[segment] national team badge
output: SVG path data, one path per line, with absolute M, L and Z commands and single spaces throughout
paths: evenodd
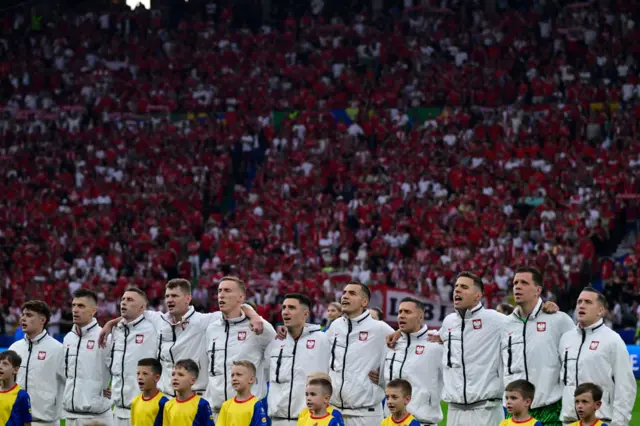
M 87 343 L 87 344 L 86 348 L 92 350 L 94 348 L 95 344 L 95 340 L 89 340 Z
M 540 332 L 545 332 L 546 330 L 546 322 L 538 322 L 536 323 L 537 331 Z
M 246 340 L 246 332 L 244 331 L 240 331 L 242 332 L 238 332 L 238 339 L 239 341 L 243 341 Z
M 425 346 L 419 345 L 415 347 L 417 348 L 416 349 L 415 353 L 418 355 L 422 355 L 424 352 Z
M 140 334 L 137 334 L 135 340 L 136 344 L 142 344 L 144 340 L 144 335 Z
M 189 321 L 184 321 L 186 322 L 182 322 L 181 327 L 183 331 L 184 331 L 187 325 L 189 325 Z
M 368 338 L 368 332 L 360 332 L 359 335 L 359 340 L 362 341 L 366 341 Z
M 473 328 L 477 330 L 482 328 L 482 320 L 480 319 L 475 319 L 477 320 L 473 320 Z
M 590 344 L 589 349 L 591 350 L 595 350 L 597 349 L 599 345 L 599 341 L 592 341 Z
M 307 350 L 308 349 L 313 349 L 315 346 L 315 340 L 308 340 L 306 343 Z
M 44 351 L 40 351 L 38 354 L 38 360 L 45 360 L 46 358 L 46 352 Z

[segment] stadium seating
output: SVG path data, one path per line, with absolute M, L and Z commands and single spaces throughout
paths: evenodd
M 0 42 L 1 116 L 0 125 L 0 272 L 3 306 L 17 306 L 31 293 L 65 309 L 72 290 L 86 285 L 101 292 L 101 317 L 115 315 L 117 297 L 127 285 L 135 284 L 159 299 L 167 278 L 182 276 L 198 283 L 194 301 L 209 310 L 215 307 L 214 281 L 227 273 L 247 279 L 263 314 L 272 315 L 279 295 L 303 288 L 322 304 L 334 299 L 341 282 L 352 277 L 369 283 L 381 282 L 448 300 L 451 280 L 459 270 L 472 270 L 485 277 L 489 304 L 506 296 L 509 271 L 524 263 L 544 269 L 548 291 L 567 309 L 573 289 L 595 279 L 610 280 L 614 272 L 599 257 L 612 255 L 625 233 L 637 224 L 639 84 L 637 59 L 640 31 L 626 1 L 617 1 L 499 10 L 499 18 L 488 17 L 480 8 L 454 5 L 444 9 L 416 8 L 382 21 L 358 14 L 349 22 L 333 22 L 310 16 L 291 18 L 255 33 L 232 28 L 229 8 L 210 21 L 201 15 L 186 16 L 176 29 L 163 28 L 160 15 L 148 11 L 72 14 L 45 23 L 40 30 L 27 31 L 28 19 L 7 18 Z M 624 283 L 637 292 L 637 258 L 633 254 L 622 262 Z

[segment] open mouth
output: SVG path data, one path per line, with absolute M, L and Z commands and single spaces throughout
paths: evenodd
M 173 304 L 167 304 L 167 308 L 170 310 L 174 309 L 175 307 L 175 305 Z
M 461 302 L 463 300 L 462 296 L 458 295 L 455 295 L 453 299 L 454 299 L 454 302 Z

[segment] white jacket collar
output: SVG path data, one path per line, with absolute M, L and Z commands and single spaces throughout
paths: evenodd
M 322 330 L 323 329 L 319 326 L 314 324 L 306 324 L 303 328 L 302 332 L 298 340 L 311 334 Z M 287 334 L 286 338 L 292 340 L 290 341 L 295 341 L 295 340 L 291 334 L 292 333 L 287 333 Z
M 76 325 L 75 327 L 74 325 L 74 331 L 77 335 L 81 337 L 94 328 L 98 326 L 97 320 L 94 317 L 91 322 L 85 326 L 80 328 Z
M 417 339 L 424 337 L 427 333 L 428 331 L 428 327 L 424 324 L 417 332 L 411 333 L 406 334 L 408 333 L 401 332 L 402 336 L 406 338 L 407 336 L 412 338 Z
M 143 313 L 133 321 L 129 322 L 124 319 L 121 320 L 118 325 L 124 327 L 124 326 L 128 326 L 135 327 L 145 319 L 144 314 L 145 313 Z
M 34 338 L 32 339 L 30 339 L 28 335 L 27 336 L 25 333 L 24 338 L 27 343 L 32 343 L 36 344 L 43 340 L 48 334 L 49 333 L 45 330 L 44 330 Z
M 479 302 L 475 307 L 471 309 L 464 312 L 464 318 L 470 318 L 474 315 L 476 314 L 483 309 L 483 305 Z M 455 310 L 461 318 L 463 317 L 459 310 Z
M 521 310 L 519 306 L 517 306 L 514 310 L 514 315 L 518 317 L 519 319 L 524 320 L 534 319 L 539 315 L 542 310 L 543 304 L 542 298 L 539 297 L 537 302 L 533 310 L 532 311 L 526 318 L 522 316 Z
M 175 323 L 173 323 L 173 316 L 168 312 L 163 314 L 165 319 L 169 324 L 174 325 L 179 325 L 188 321 L 191 316 L 195 313 L 195 309 L 194 307 L 190 305 L 187 311 L 182 317 L 179 322 Z
M 603 319 L 600 319 L 595 323 L 590 326 L 584 328 L 579 325 L 579 323 L 577 327 L 578 331 L 583 331 L 587 333 L 593 333 L 605 325 Z
M 363 313 L 356 317 L 352 319 L 351 319 L 346 316 L 344 318 L 349 324 L 349 322 L 353 325 L 357 325 L 361 323 L 365 320 L 370 317 L 370 313 L 369 313 L 368 309 L 363 312 Z
M 222 322 L 226 324 L 232 325 L 236 325 L 245 321 L 249 319 L 246 316 L 242 310 L 240 316 L 235 318 L 227 319 L 223 316 L 222 318 Z

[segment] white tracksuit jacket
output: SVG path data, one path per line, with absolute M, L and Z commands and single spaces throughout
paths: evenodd
M 381 375 L 383 385 L 394 379 L 404 379 L 410 382 L 412 386 L 412 397 L 407 409 L 420 423 L 438 424 L 442 420 L 443 416 L 440 404 L 443 384 L 442 371 L 442 360 L 444 349 L 441 344 L 428 342 L 428 328 L 424 325 L 418 332 L 408 334 L 402 333 L 396 344 L 395 348 L 387 352 Z
M 156 328 L 158 336 L 158 344 L 156 354 L 162 365 L 163 371 L 158 387 L 160 391 L 170 396 L 175 396 L 171 383 L 171 376 L 175 363 L 182 359 L 192 359 L 199 365 L 200 373 L 193 387 L 194 392 L 203 392 L 207 389 L 208 379 L 207 371 L 209 366 L 204 336 L 207 326 L 222 317 L 221 312 L 207 313 L 200 313 L 195 311 L 194 307 L 190 306 L 187 312 L 178 323 L 174 324 L 170 314 L 151 311 L 144 311 L 145 318 L 149 319 Z
M 440 336 L 444 343 L 443 366 L 443 400 L 455 404 L 468 407 L 481 404 L 485 407 L 501 405 L 503 395 L 503 368 L 500 354 L 501 338 L 507 317 L 493 310 L 485 310 L 480 302 L 473 309 L 466 311 L 463 318 L 458 311 L 450 314 L 444 319 L 440 332 Z
M 322 372 L 329 373 L 329 362 L 330 346 L 327 337 L 320 327 L 315 325 L 306 325 L 299 338 L 295 341 L 289 333 L 284 340 L 274 340 L 270 343 L 265 352 L 265 358 L 269 363 L 269 379 L 270 385 L 268 397 L 268 405 L 269 415 L 272 419 L 296 421 L 301 410 L 306 407 L 305 393 L 307 376 L 311 373 Z
M 243 313 L 240 317 L 227 320 L 222 318 L 210 324 L 206 329 L 204 343 L 206 355 L 208 359 L 208 371 L 202 371 L 201 375 L 208 377 L 208 384 L 206 389 L 205 398 L 211 406 L 213 411 L 219 411 L 223 402 L 235 396 L 236 393 L 231 384 L 231 370 L 233 361 L 246 360 L 251 361 L 256 367 L 256 380 L 252 388 L 252 394 L 261 400 L 267 395 L 266 379 L 264 372 L 264 361 L 265 349 L 274 339 L 276 335 L 274 328 L 271 324 L 263 320 L 264 330 L 260 336 L 251 331 L 249 319 Z
M 607 422 L 611 426 L 628 426 L 631 419 L 631 415 L 635 400 L 637 384 L 633 373 L 631 361 L 625 344 L 619 334 L 608 328 L 601 319 L 595 324 L 586 328 L 577 327 L 563 335 L 559 344 L 560 360 L 562 364 L 560 380 L 564 384 L 561 419 L 564 423 L 577 421 L 574 402 L 574 392 L 577 385 L 587 382 L 595 383 L 603 389 L 602 406 L 595 416 Z
M 559 381 L 560 364 L 554 361 L 559 357 L 558 349 L 560 340 L 563 334 L 575 328 L 573 320 L 566 314 L 562 312 L 547 314 L 542 311 L 543 301 L 539 299 L 537 305 L 527 318 L 522 317 L 518 307 L 509 317 L 502 335 L 501 350 L 504 369 L 504 387 L 515 380 L 524 379 L 534 384 L 536 390 L 532 408 L 537 408 L 547 406 L 561 401 L 563 384 Z
M 45 331 L 44 331 L 33 339 L 26 336 L 22 339 L 13 343 L 9 349 L 19 354 L 22 359 L 21 367 L 17 376 L 17 382 L 23 389 L 29 393 L 31 400 L 32 416 L 35 422 L 48 423 L 57 422 L 61 417 L 62 399 L 65 383 L 64 371 L 61 367 L 64 363 L 64 346 Z
M 365 417 L 373 417 L 382 416 L 382 401 L 384 397 L 384 390 L 379 386 L 372 383 L 368 377 L 368 372 L 379 370 L 386 354 L 386 336 L 392 333 L 393 329 L 386 323 L 372 319 L 368 311 L 353 319 L 343 317 L 334 321 L 326 333 L 331 347 L 330 366 L 329 374 L 332 380 L 333 392 L 330 403 L 341 411 L 342 415 Z
M 101 328 L 94 318 L 91 323 L 79 329 L 75 326 L 65 337 L 63 342 L 64 348 L 64 360 L 63 369 L 66 379 L 63 401 L 63 418 L 91 418 L 111 410 L 111 404 L 110 399 L 103 396 L 103 390 L 108 388 L 111 377 L 108 370 L 109 358 L 109 348 L 99 348 L 98 339 Z
M 130 323 L 122 320 L 112 329 L 112 341 L 110 347 L 110 364 L 109 369 L 112 376 L 112 401 L 115 406 L 114 412 L 117 418 L 130 418 L 131 414 L 130 410 L 132 399 L 140 393 L 137 381 L 137 365 L 139 360 L 145 358 L 156 358 L 158 349 L 158 337 L 155 326 L 141 314 L 140 317 Z

